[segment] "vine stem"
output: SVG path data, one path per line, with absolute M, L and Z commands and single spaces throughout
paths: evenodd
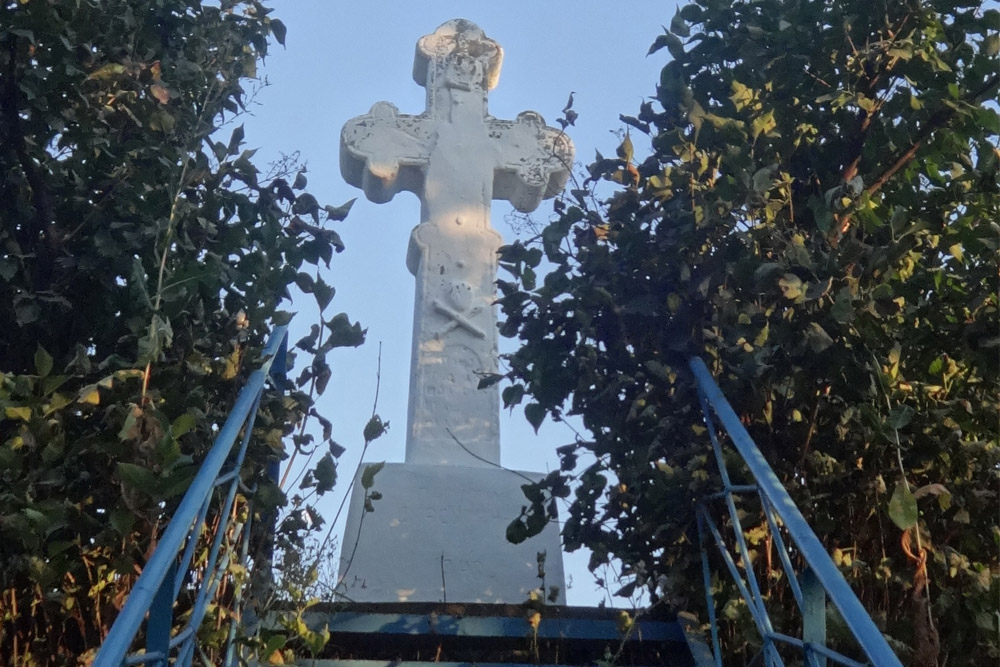
M 908 481 L 902 456 L 901 445 L 897 428 L 893 427 L 894 439 L 897 463 L 899 469 L 900 477 L 906 491 L 912 494 L 910 485 Z M 887 388 L 883 385 L 881 372 L 878 370 L 879 366 L 878 359 L 873 355 L 876 365 L 876 371 L 880 388 L 882 389 L 887 407 L 891 413 L 892 407 Z M 927 609 L 928 621 L 932 627 L 934 627 L 933 618 L 931 607 L 931 594 L 928 575 L 924 589 L 927 599 Z M 919 517 L 917 522 L 913 527 L 918 554 L 924 552 L 919 526 Z
M 279 484 L 279 489 L 284 489 L 288 477 L 299 453 L 299 447 L 296 446 L 291 455 L 285 469 Z M 316 385 L 316 379 L 315 375 L 310 380 L 310 385 L 309 394 L 310 402 L 314 400 Z M 324 325 L 323 312 L 321 309 L 319 315 L 319 322 L 315 325 L 319 327 L 320 335 L 317 342 L 321 342 L 322 334 Z M 306 412 L 299 429 L 299 436 L 303 435 L 309 420 L 310 415 Z M 306 467 L 311 459 L 312 453 L 306 463 Z M 297 481 L 301 473 L 292 482 Z M 317 266 L 317 278 L 319 274 L 319 270 Z M 314 447 L 313 452 L 316 452 Z
M 190 162 L 190 154 L 194 149 L 183 151 L 183 163 L 172 200 L 158 269 L 157 284 L 149 330 L 150 344 L 151 350 L 158 335 L 156 323 L 162 301 L 167 260 L 176 225 L 181 196 L 186 184 Z M 216 126 L 211 125 L 211 130 L 203 137 L 198 135 L 212 96 L 216 91 L 218 84 L 217 80 L 213 78 L 201 102 L 201 107 L 195 127 L 197 145 L 215 131 Z M 140 407 L 145 405 L 151 373 L 152 358 L 148 358 L 143 374 L 143 379 L 140 400 Z
M 320 546 L 319 552 L 323 551 L 331 539 L 334 528 L 341 515 L 346 502 L 352 491 L 357 475 L 361 468 L 370 442 L 366 440 L 356 469 L 341 500 L 339 507 L 331 522 L 328 532 Z M 380 390 L 381 368 L 382 344 L 380 340 L 377 362 L 376 375 L 376 387 L 371 418 L 375 418 L 376 414 Z M 364 512 L 359 527 L 359 532 L 358 539 L 360 539 L 360 529 L 363 522 Z M 317 562 L 321 556 L 317 555 Z M 357 541 L 355 544 L 355 552 L 357 545 Z
M 157 289 L 154 297 L 153 312 L 149 328 L 150 348 L 153 349 L 153 343 L 158 335 L 156 322 L 160 309 L 167 258 L 169 253 L 170 244 L 172 240 L 183 185 L 186 179 L 189 162 L 185 153 L 184 162 L 173 199 L 167 225 L 163 248 L 160 259 L 157 282 Z M 140 406 L 145 404 L 151 372 L 151 357 L 147 362 L 143 375 L 143 380 L 140 401 Z

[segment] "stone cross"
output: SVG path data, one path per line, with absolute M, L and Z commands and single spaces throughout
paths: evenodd
M 477 390 L 480 375 L 497 370 L 496 286 L 497 251 L 503 240 L 490 225 L 491 199 L 509 200 L 522 213 L 535 209 L 543 198 L 555 196 L 565 186 L 573 156 L 573 145 L 563 132 L 548 126 L 537 112 L 524 111 L 513 121 L 494 119 L 487 111 L 487 94 L 498 82 L 503 50 L 471 21 L 451 20 L 418 41 L 413 72 L 415 81 L 426 89 L 427 108 L 421 115 L 402 115 L 394 105 L 380 101 L 366 114 L 346 122 L 341 135 L 341 170 L 348 183 L 361 188 L 372 202 L 385 203 L 403 189 L 417 194 L 421 202 L 421 217 L 410 238 L 406 264 L 417 279 L 406 444 L 406 463 L 477 465 L 500 464 L 498 387 Z

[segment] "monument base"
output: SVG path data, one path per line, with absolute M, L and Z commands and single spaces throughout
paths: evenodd
M 537 552 L 546 552 L 544 586 L 557 586 L 560 592 L 554 604 L 565 605 L 565 583 L 558 525 L 551 524 L 539 535 L 515 546 L 505 539 L 506 528 L 527 503 L 520 487 L 527 481 L 516 472 L 491 468 L 388 463 L 375 475 L 373 488 L 365 490 L 360 482 L 366 465 L 359 472 L 352 494 L 341 551 L 339 593 L 354 602 L 410 602 L 519 603 L 527 600 L 532 590 L 539 587 Z M 374 511 L 365 512 L 366 497 L 375 491 L 383 496 L 369 503 Z M 521 472 L 534 480 L 542 475 Z

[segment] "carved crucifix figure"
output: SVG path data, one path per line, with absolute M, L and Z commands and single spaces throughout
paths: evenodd
M 480 373 L 497 372 L 497 332 L 495 307 L 496 253 L 502 239 L 490 225 L 491 200 L 506 199 L 522 212 L 532 211 L 544 198 L 556 195 L 566 183 L 573 154 L 572 144 L 561 131 L 546 126 L 540 114 L 524 111 L 513 121 L 498 120 L 488 115 L 487 94 L 498 82 L 502 56 L 501 47 L 470 21 L 452 20 L 418 41 L 413 76 L 427 90 L 427 109 L 420 115 L 400 114 L 394 105 L 380 101 L 366 114 L 346 122 L 341 137 L 341 171 L 348 182 L 363 189 L 369 199 L 382 204 L 404 189 L 416 194 L 421 200 L 421 220 L 411 235 L 406 265 L 417 279 L 406 447 L 406 463 L 478 465 L 500 464 L 498 388 L 477 390 Z

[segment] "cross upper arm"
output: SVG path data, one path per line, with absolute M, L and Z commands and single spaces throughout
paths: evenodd
M 543 199 L 553 197 L 563 189 L 571 172 L 574 150 L 572 142 L 562 131 L 546 126 L 541 115 L 531 111 L 524 111 L 513 121 L 490 119 L 488 124 L 490 136 L 500 148 L 500 159 L 495 171 L 493 198 L 510 201 L 520 212 L 529 212 L 535 209 Z

